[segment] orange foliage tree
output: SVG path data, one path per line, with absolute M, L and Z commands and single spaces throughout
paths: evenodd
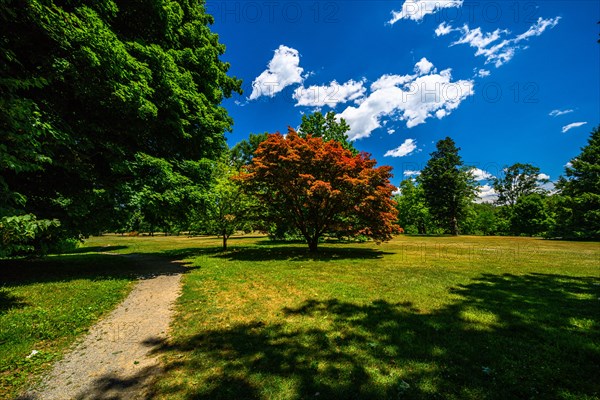
M 279 133 L 271 134 L 256 150 L 252 163 L 238 177 L 251 192 L 257 196 L 268 209 L 267 215 L 277 221 L 297 228 L 306 240 L 311 252 L 316 252 L 320 238 L 327 234 L 364 235 L 380 242 L 389 240 L 396 231 L 397 211 L 392 196 L 394 187 L 390 182 L 392 168 L 388 166 L 376 167 L 376 161 L 366 153 L 354 155 L 334 140 L 326 141 L 309 135 L 305 138 L 300 137 L 293 128 L 289 128 L 288 135 L 284 136 Z

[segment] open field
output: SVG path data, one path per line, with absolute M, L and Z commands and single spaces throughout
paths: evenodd
M 180 300 L 172 342 L 165 345 L 164 354 L 168 372 L 157 388 L 158 398 L 260 398 L 264 399 L 347 398 L 597 398 L 600 394 L 600 281 L 599 243 L 572 243 L 521 238 L 459 237 L 421 238 L 404 236 L 379 247 L 373 244 L 322 245 L 320 256 L 308 257 L 304 245 L 273 244 L 261 238 L 235 238 L 230 252 L 222 254 L 217 240 L 202 238 L 104 238 L 93 239 L 96 245 L 125 245 L 122 251 L 157 252 L 185 258 L 196 268 L 184 277 L 184 293 Z
M 217 238 L 103 236 L 91 239 L 85 244 L 91 252 L 110 246 L 111 251 L 123 253 L 150 253 L 188 260 L 188 269 L 173 328 L 173 338 L 160 349 L 167 371 L 156 387 L 156 398 L 298 399 L 305 398 L 342 399 L 433 398 L 541 398 L 588 399 L 600 398 L 600 253 L 599 243 L 549 241 L 525 238 L 473 237 L 399 237 L 388 244 L 323 244 L 317 257 L 309 256 L 302 244 L 275 244 L 261 237 L 233 237 L 229 253 L 222 253 Z M 18 355 L 22 360 L 43 338 L 21 344 L 14 334 L 3 334 L 11 315 L 38 320 L 22 310 L 37 309 L 33 299 L 55 296 L 58 291 L 47 285 L 61 284 L 70 285 L 77 280 L 65 277 L 8 285 L 3 288 L 0 349 L 21 345 Z M 111 307 L 126 293 L 130 278 L 106 274 L 106 278 L 84 279 L 87 285 L 114 283 L 114 298 L 101 304 Z M 82 250 L 74 259 L 99 261 L 102 256 Z M 48 313 L 63 307 L 48 301 Z M 112 263 L 112 270 L 129 269 Z M 77 267 L 66 274 L 79 275 Z

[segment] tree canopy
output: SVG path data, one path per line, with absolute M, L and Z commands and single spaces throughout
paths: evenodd
M 115 213 L 123 203 L 123 195 L 117 191 L 133 178 L 128 164 L 139 161 L 141 154 L 171 163 L 177 170 L 181 164 L 206 158 L 214 159 L 226 148 L 224 132 L 231 129 L 232 121 L 220 103 L 234 92 L 241 92 L 241 81 L 227 75 L 229 65 L 220 59 L 226 49 L 208 27 L 213 21 L 200 2 L 103 0 L 79 3 L 60 1 L 9 1 L 4 1 L 0 14 L 0 158 L 4 169 L 0 181 L 0 217 L 32 215 L 27 220 L 60 221 L 63 234 L 74 236 L 96 232 L 114 219 Z
M 297 228 L 305 239 L 311 252 L 317 252 L 319 240 L 323 235 L 334 234 L 351 236 L 364 235 L 379 241 L 389 240 L 397 228 L 394 224 L 397 214 L 395 203 L 391 198 L 394 186 L 390 184 L 391 167 L 386 166 L 376 167 L 376 163 L 366 152 L 354 155 L 337 141 L 328 141 L 308 135 L 304 138 L 299 136 L 294 129 L 290 128 L 286 137 L 278 133 L 269 135 L 268 139 L 260 144 L 252 162 L 239 177 L 250 191 L 256 195 L 269 210 L 269 217 Z
M 514 206 L 520 197 L 538 193 L 543 193 L 544 190 L 539 186 L 550 181 L 546 178 L 540 177 L 540 168 L 526 163 L 517 163 L 503 168 L 503 176 L 494 178 L 493 186 L 498 196 L 496 203 L 502 205 Z

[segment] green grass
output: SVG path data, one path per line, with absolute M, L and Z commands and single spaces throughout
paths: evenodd
M 231 241 L 231 252 L 221 253 L 218 240 L 203 238 L 129 238 L 107 237 L 95 239 L 97 245 L 128 245 L 127 251 L 152 252 L 186 259 L 194 268 L 184 278 L 185 288 L 180 299 L 171 342 L 160 351 L 168 372 L 157 384 L 155 396 L 161 399 L 395 399 L 399 398 L 482 399 L 528 398 L 552 399 L 600 399 L 600 247 L 598 243 L 576 243 L 520 238 L 469 237 L 449 238 L 400 237 L 379 247 L 372 244 L 323 245 L 318 257 L 308 255 L 303 245 L 273 244 L 261 238 L 237 238 Z
M 60 359 L 66 348 L 104 314 L 114 308 L 129 292 L 132 282 L 141 270 L 130 261 L 121 257 L 99 254 L 73 254 L 75 255 L 53 256 L 37 260 L 0 260 L 0 398 L 12 398 L 27 385 L 50 367 L 52 362 Z M 27 359 L 34 349 L 39 353 Z M 101 250 L 92 248 L 81 251 Z

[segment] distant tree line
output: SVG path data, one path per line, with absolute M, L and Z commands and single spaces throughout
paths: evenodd
M 497 196 L 496 201 L 485 203 L 475 203 L 477 187 L 472 175 L 472 168 L 464 166 L 454 142 L 449 138 L 439 141 L 426 166 L 417 178 L 404 180 L 399 187 L 400 194 L 395 196 L 399 215 L 398 223 L 406 233 L 418 234 L 522 235 L 569 239 L 594 240 L 600 239 L 600 126 L 593 130 L 586 146 L 581 149 L 581 153 L 570 161 L 565 168 L 565 176 L 560 177 L 552 189 L 545 188 L 549 180 L 541 177 L 539 168 L 530 164 L 518 163 L 504 168 L 501 175 L 493 178 L 493 187 Z

